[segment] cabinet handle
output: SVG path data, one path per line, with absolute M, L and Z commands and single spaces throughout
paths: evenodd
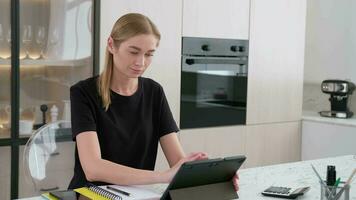
M 60 188 L 57 186 L 50 188 L 41 188 L 40 190 L 41 192 L 45 192 L 50 191 L 57 190 Z

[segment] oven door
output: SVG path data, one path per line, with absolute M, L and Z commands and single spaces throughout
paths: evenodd
M 207 127 L 229 125 L 246 124 L 246 108 L 247 86 L 247 61 L 239 57 L 204 57 L 182 56 L 181 94 L 181 104 L 180 127 L 183 129 L 190 128 Z

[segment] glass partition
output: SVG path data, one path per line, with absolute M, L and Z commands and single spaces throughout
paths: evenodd
M 93 34 L 93 14 L 92 10 L 93 2 L 89 0 L 27 0 L 25 1 L 20 1 L 20 31 L 19 35 L 20 53 L 20 84 L 19 133 L 20 137 L 28 137 L 38 128 L 49 122 L 60 120 L 65 120 L 70 121 L 69 87 L 78 81 L 86 78 L 92 76 L 93 72 L 92 40 Z
M 0 0 L 0 139 L 5 138 L 9 138 L 11 134 L 10 135 L 11 123 L 11 104 L 10 106 L 11 98 L 11 81 L 10 76 L 11 78 L 11 67 L 10 63 L 11 55 L 11 35 L 10 12 L 10 0 Z

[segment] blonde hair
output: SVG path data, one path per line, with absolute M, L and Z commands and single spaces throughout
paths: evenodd
M 121 43 L 130 38 L 138 35 L 145 34 L 151 34 L 155 36 L 159 42 L 160 38 L 160 33 L 154 23 L 147 17 L 141 14 L 137 13 L 129 13 L 119 18 L 115 23 L 113 27 L 110 35 L 112 38 L 116 47 L 119 47 Z M 113 72 L 113 55 L 109 52 L 107 46 L 105 54 L 104 69 L 100 75 L 98 81 L 97 85 L 99 94 L 102 100 L 102 105 L 105 109 L 107 111 L 111 103 L 110 88 Z

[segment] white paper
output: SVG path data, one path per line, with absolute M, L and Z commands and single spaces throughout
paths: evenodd
M 122 197 L 123 200 L 159 200 L 162 195 L 162 190 L 163 192 L 167 185 L 158 185 L 160 186 L 154 185 L 141 185 L 129 186 L 109 185 L 112 187 L 130 193 L 130 197 L 123 194 L 107 189 L 106 186 L 99 186 L 102 188 L 108 191 L 118 195 Z

